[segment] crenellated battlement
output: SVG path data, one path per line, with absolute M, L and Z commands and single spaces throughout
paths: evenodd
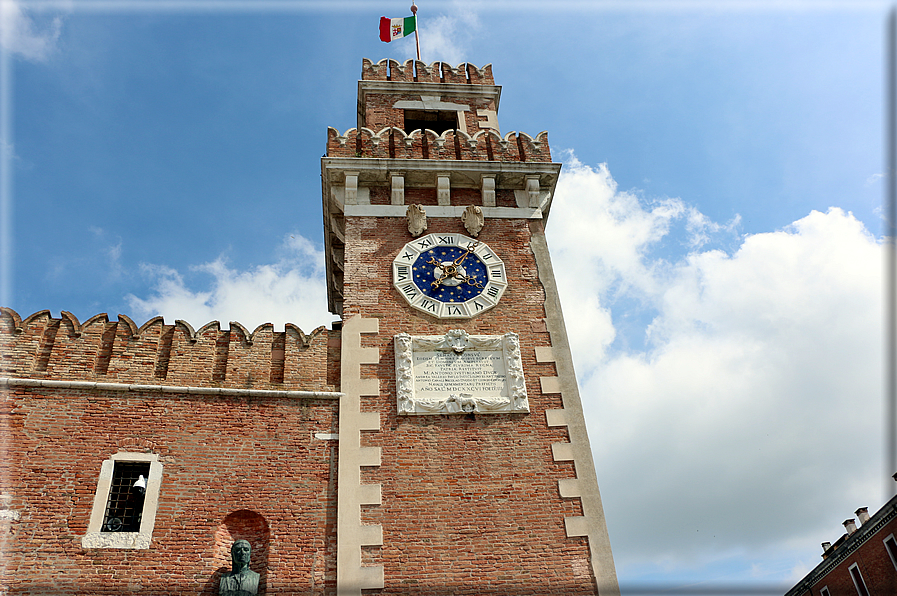
M 492 129 L 483 129 L 472 136 L 460 130 L 448 130 L 440 135 L 431 130 L 415 130 L 409 133 L 397 127 L 387 127 L 377 132 L 367 128 L 352 128 L 341 134 L 334 127 L 328 127 L 326 157 L 357 157 L 413 159 L 462 160 L 512 162 L 551 162 L 547 131 L 543 131 L 533 137 L 526 133 L 513 131 L 502 136 Z
M 455 67 L 445 62 L 434 62 L 429 65 L 421 61 L 410 59 L 403 64 L 393 59 L 383 59 L 376 63 L 364 57 L 362 65 L 362 80 L 383 81 L 444 83 L 453 83 L 483 85 L 494 85 L 494 80 L 492 72 L 492 65 L 488 64 L 481 68 L 469 63 L 463 63 Z
M 286 324 L 284 332 L 275 332 L 272 323 L 261 324 L 251 332 L 239 322 L 229 322 L 229 329 L 222 329 L 218 321 L 209 322 L 197 330 L 183 319 L 167 325 L 162 317 L 154 317 L 140 326 L 121 313 L 115 322 L 103 312 L 81 323 L 71 312 L 62 311 L 60 318 L 53 318 L 48 310 L 38 311 L 23 320 L 13 309 L 2 307 L 0 311 L 0 376 L 63 380 L 82 380 L 191 386 L 333 391 L 338 383 L 339 331 L 331 331 L 322 326 L 307 334 L 293 324 Z

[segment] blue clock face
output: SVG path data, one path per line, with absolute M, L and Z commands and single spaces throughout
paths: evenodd
M 415 284 L 422 293 L 443 303 L 460 303 L 465 302 L 481 294 L 487 281 L 486 267 L 478 257 L 459 247 L 449 246 L 442 246 L 421 253 L 412 266 L 412 278 Z
M 393 260 L 393 285 L 397 291 L 413 308 L 440 319 L 472 318 L 496 306 L 508 286 L 505 266 L 496 253 L 484 243 L 460 234 L 450 233 L 434 233 L 414 240 L 406 244 Z

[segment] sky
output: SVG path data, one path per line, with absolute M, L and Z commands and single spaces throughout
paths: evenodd
M 502 92 L 498 118 L 502 131 L 548 132 L 553 159 L 564 164 L 548 224 L 548 238 L 570 336 L 617 570 L 624 596 L 661 590 L 681 594 L 719 589 L 782 593 L 821 561 L 821 543 L 843 535 L 842 521 L 863 505 L 875 512 L 897 488 L 883 462 L 882 246 L 885 96 L 884 37 L 888 2 L 526 2 L 422 2 L 419 9 L 423 61 L 491 63 Z M 292 322 L 308 331 L 337 319 L 326 310 L 319 164 L 329 125 L 343 131 L 353 127 L 362 58 L 412 58 L 413 39 L 384 44 L 377 37 L 379 16 L 408 16 L 408 2 L 205 2 L 1 1 L 3 181 L 0 185 L 0 301 L 24 317 L 38 310 L 70 311 L 83 321 L 100 312 L 127 314 L 139 324 L 157 314 L 201 326 L 212 319 L 254 326 Z

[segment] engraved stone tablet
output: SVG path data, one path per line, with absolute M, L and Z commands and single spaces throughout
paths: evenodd
M 527 413 L 529 409 L 517 334 L 469 336 L 464 330 L 449 330 L 444 336 L 413 336 L 403 333 L 395 336 L 397 395 L 398 413 L 404 415 L 483 413 Z

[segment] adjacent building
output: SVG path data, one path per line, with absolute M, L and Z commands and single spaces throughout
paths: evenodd
M 892 596 L 897 594 L 897 525 L 897 494 L 880 509 L 870 516 L 867 508 L 860 508 L 855 513 L 857 517 L 843 521 L 846 531 L 835 543 L 823 542 L 823 561 L 788 592 L 785 596 Z

